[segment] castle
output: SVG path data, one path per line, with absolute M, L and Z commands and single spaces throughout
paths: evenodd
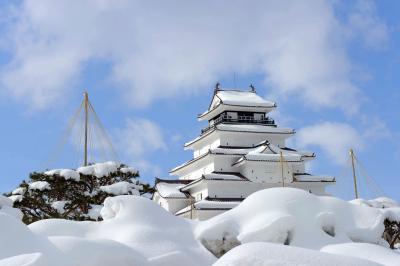
M 300 151 L 285 146 L 286 140 L 295 134 L 295 130 L 288 128 L 281 128 L 276 125 L 275 121 L 268 116 L 270 112 L 278 107 L 275 103 L 266 100 L 259 96 L 252 85 L 249 91 L 231 90 L 222 90 L 217 83 L 211 102 L 207 111 L 198 116 L 198 121 L 208 121 L 208 125 L 197 138 L 185 144 L 185 150 L 193 150 L 193 159 L 171 170 L 170 174 L 180 177 L 174 180 L 156 178 L 154 201 L 173 214 L 186 218 L 204 220 L 237 206 L 240 202 L 252 193 L 263 189 L 282 186 L 299 188 L 318 195 L 326 195 L 325 186 L 335 184 L 335 178 L 328 176 L 316 176 L 305 172 L 305 162 L 315 159 L 315 153 Z

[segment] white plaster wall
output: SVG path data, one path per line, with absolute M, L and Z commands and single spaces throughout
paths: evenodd
M 176 213 L 178 211 L 182 209 L 190 204 L 190 200 L 186 199 L 166 199 L 166 200 L 168 203 L 168 208 L 167 210 L 172 213 Z
M 283 136 L 278 134 L 258 133 L 240 132 L 235 132 L 221 131 L 220 145 L 223 146 L 251 147 L 255 146 L 264 141 L 267 140 L 271 143 L 281 147 L 285 147 L 285 140 L 287 136 Z
M 237 161 L 240 157 L 243 157 L 240 155 L 215 155 L 214 158 L 214 170 L 217 172 L 237 172 L 237 168 L 236 167 L 232 167 L 232 164 Z
M 214 170 L 214 163 L 212 162 L 204 165 L 196 165 L 191 168 L 192 169 L 187 171 L 189 172 L 187 174 L 182 176 L 181 179 L 186 179 L 193 180 L 199 178 L 204 174 L 212 173 Z
M 153 202 L 154 200 L 156 204 L 162 207 L 167 210 L 168 210 L 168 204 L 167 200 L 159 196 L 158 192 L 155 192 L 155 194 L 153 198 Z
M 259 184 L 251 182 L 233 181 L 226 181 L 208 180 L 208 194 L 210 198 L 245 198 L 251 194 L 263 188 Z
M 198 194 L 202 193 L 202 199 L 206 198 L 209 194 L 209 192 L 208 187 L 206 182 L 202 181 L 199 181 L 202 183 L 200 183 L 195 186 L 194 186 L 188 190 L 188 191 L 193 198 L 197 201 Z
M 199 150 L 197 151 L 199 151 L 204 147 L 218 140 L 219 142 L 220 136 L 219 131 L 215 131 L 210 134 L 206 136 L 192 144 L 191 148 L 184 148 L 187 149 L 193 149 L 193 151 Z
M 215 139 L 211 144 L 207 144 L 202 146 L 197 149 L 194 150 L 194 158 L 195 158 L 202 155 L 206 153 L 211 149 L 212 149 L 216 148 L 220 146 L 220 139 L 218 138 L 219 139 Z
M 226 211 L 222 210 L 197 210 L 193 209 L 191 215 L 190 211 L 185 213 L 181 215 L 178 216 L 180 217 L 190 219 L 192 214 L 192 219 L 195 220 L 206 220 L 222 213 Z
M 330 195 L 326 192 L 326 186 L 330 185 L 330 183 L 316 182 L 292 182 L 294 183 L 289 184 L 289 186 L 305 190 L 317 195 L 322 196 Z
M 292 168 L 292 172 L 295 173 L 305 173 L 305 163 L 303 162 L 298 162 L 296 163 L 290 163 L 290 164 Z
M 282 183 L 282 167 L 280 162 L 269 162 L 249 161 L 245 161 L 240 167 L 240 173 L 249 179 L 254 182 L 277 183 Z M 292 170 L 289 163 L 284 163 L 283 168 L 284 182 L 288 183 L 293 181 L 293 175 Z
M 153 198 L 153 201 L 155 201 L 155 203 L 163 208 L 168 211 L 172 213 L 174 213 L 182 209 L 190 204 L 190 200 L 189 199 L 181 198 L 183 199 L 175 198 L 163 198 L 156 192 Z

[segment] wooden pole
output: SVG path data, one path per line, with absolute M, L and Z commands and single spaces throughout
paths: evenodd
M 283 159 L 283 154 L 281 150 L 280 153 L 280 158 L 281 170 L 282 186 L 283 187 L 285 187 L 284 178 L 284 174 Z
M 357 181 L 355 169 L 355 162 L 354 153 L 353 149 L 350 149 L 349 153 L 351 158 L 352 166 L 353 176 L 354 186 L 355 198 L 358 199 L 358 198 Z
M 195 200 L 194 199 L 192 196 L 188 196 L 190 197 L 190 219 L 193 219 L 193 208 Z
M 88 162 L 87 161 L 88 152 L 87 148 L 88 144 L 88 107 L 89 107 L 88 102 L 89 102 L 88 97 L 88 93 L 86 92 L 84 92 L 84 99 L 85 117 L 85 121 L 84 144 L 84 166 L 87 166 Z

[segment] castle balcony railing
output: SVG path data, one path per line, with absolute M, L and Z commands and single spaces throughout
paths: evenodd
M 240 116 L 237 118 L 230 118 L 226 116 L 221 116 L 214 120 L 213 124 L 212 124 L 201 130 L 202 134 L 212 129 L 217 125 L 222 123 L 233 124 L 252 124 L 267 125 L 276 127 L 275 122 L 274 120 L 268 117 L 260 119 L 254 119 L 253 117 L 247 116 Z

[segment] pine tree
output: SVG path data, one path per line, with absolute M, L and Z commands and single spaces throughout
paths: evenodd
M 18 208 L 24 213 L 23 222 L 27 224 L 43 219 L 54 218 L 59 218 L 71 220 L 101 220 L 100 211 L 103 202 L 107 197 L 119 195 L 142 195 L 152 193 L 152 189 L 148 184 L 142 183 L 139 179 L 139 172 L 125 165 L 112 162 L 105 162 L 91 165 L 74 170 L 64 169 L 57 169 L 44 172 L 37 172 L 31 173 L 28 181 L 23 181 L 17 189 L 7 195 L 14 201 L 14 207 Z

